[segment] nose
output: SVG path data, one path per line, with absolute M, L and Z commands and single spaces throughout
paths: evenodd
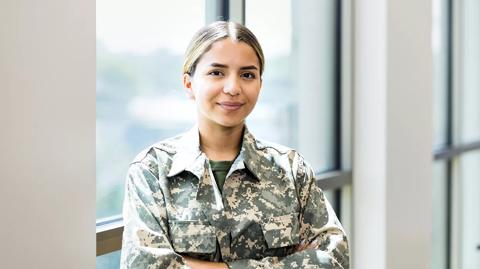
M 232 76 L 228 78 L 224 86 L 224 90 L 223 88 L 224 93 L 232 95 L 236 95 L 240 94 L 241 90 L 241 86 L 240 83 L 239 78 L 235 76 Z

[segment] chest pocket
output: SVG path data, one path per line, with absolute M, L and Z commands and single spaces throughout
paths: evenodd
M 216 252 L 216 238 L 214 228 L 207 223 L 196 220 L 172 220 L 170 223 L 170 229 L 173 248 L 179 253 L 186 253 L 209 254 Z
M 299 213 L 290 213 L 290 214 L 272 217 L 268 219 L 262 223 L 262 231 L 265 239 L 269 248 L 278 248 L 290 246 L 295 245 L 299 243 L 299 221 L 298 219 Z

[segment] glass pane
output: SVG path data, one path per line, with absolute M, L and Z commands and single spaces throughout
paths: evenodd
M 433 91 L 434 101 L 433 105 L 434 113 L 434 148 L 440 148 L 447 143 L 447 104 L 448 82 L 448 21 L 447 0 L 433 0 L 432 4 L 433 14 L 432 36 L 433 64 Z
M 96 259 L 96 268 L 99 269 L 116 269 L 120 268 L 120 258 L 121 252 L 119 249 L 118 251 L 112 252 L 101 256 L 97 256 Z
M 137 1 L 115 0 L 97 0 L 97 112 L 96 124 L 97 174 L 97 219 L 121 213 L 124 180 L 129 163 L 138 152 L 154 142 L 188 129 L 195 122 L 195 108 L 183 94 L 182 71 L 183 53 L 193 33 L 204 25 L 204 1 L 192 0 L 169 1 L 165 0 L 141 0 Z
M 246 0 L 246 24 L 257 36 L 263 47 L 266 58 L 266 66 L 262 91 L 257 107 L 249 119 L 249 125 L 257 136 L 298 149 L 317 171 L 326 171 L 335 168 L 335 93 L 337 89 L 335 81 L 336 51 L 337 45 L 335 39 L 336 1 L 299 1 L 294 4 L 288 0 L 266 0 L 260 1 Z M 275 6 L 275 12 L 271 11 Z
M 432 237 L 433 241 L 432 246 L 432 269 L 447 269 L 447 239 L 448 235 L 447 226 L 449 220 L 448 217 L 448 200 L 447 192 L 449 191 L 447 188 L 447 175 L 445 162 L 436 162 L 434 165 L 432 188 L 433 196 L 433 218 Z
M 460 231 L 461 237 L 459 241 L 460 242 L 461 256 L 461 265 L 459 268 L 467 269 L 474 268 L 480 268 L 480 209 L 480 151 L 477 151 L 466 154 L 460 158 L 460 191 L 459 195 L 461 202 L 461 222 Z
M 461 112 L 461 129 L 460 142 L 466 143 L 480 140 L 480 1 L 476 0 L 464 0 L 463 2 L 461 51 L 462 55 L 461 79 L 462 85 L 462 89 L 461 98 L 462 102 L 460 106 Z
M 323 190 L 325 197 L 334 209 L 338 206 L 334 203 L 336 202 L 335 195 L 335 190 Z

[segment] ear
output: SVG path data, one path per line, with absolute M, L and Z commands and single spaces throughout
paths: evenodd
M 186 94 L 189 99 L 195 100 L 195 96 L 192 85 L 192 77 L 188 74 L 185 73 L 183 76 L 183 82 L 185 91 L 186 89 Z

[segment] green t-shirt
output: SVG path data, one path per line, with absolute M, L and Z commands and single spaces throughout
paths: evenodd
M 222 192 L 224 183 L 227 175 L 230 168 L 233 163 L 233 161 L 214 161 L 210 160 L 210 165 L 215 179 L 218 187 L 219 187 L 220 192 Z

